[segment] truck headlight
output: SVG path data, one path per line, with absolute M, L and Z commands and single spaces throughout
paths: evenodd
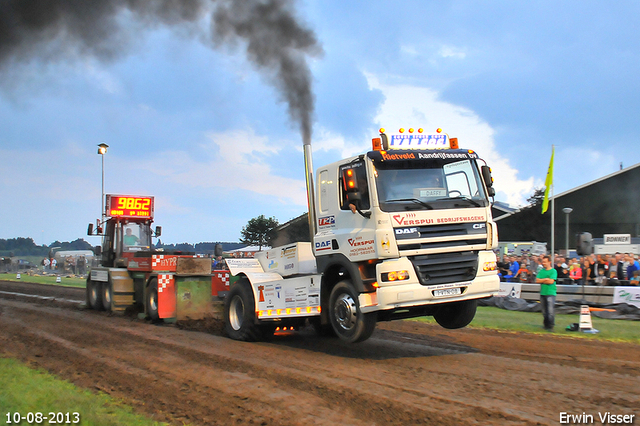
M 382 281 L 392 282 L 395 281 L 403 280 L 407 280 L 409 279 L 409 275 L 408 271 L 404 270 L 400 271 L 394 271 L 383 273 L 381 275 Z
M 490 261 L 492 262 L 485 262 L 483 266 L 483 270 L 484 272 L 495 271 L 497 268 L 496 262 Z

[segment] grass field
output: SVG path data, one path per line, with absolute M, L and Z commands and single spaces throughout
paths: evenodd
M 53 418 L 53 423 L 95 425 L 156 425 L 161 424 L 145 417 L 133 413 L 132 407 L 127 406 L 103 393 L 95 394 L 79 388 L 68 382 L 58 379 L 44 371 L 32 369 L 20 362 L 13 359 L 0 358 L 0 404 L 2 408 L 0 424 L 51 424 Z M 25 416 L 29 413 L 42 413 L 44 417 L 39 423 L 37 418 L 15 422 L 17 418 L 15 413 Z M 74 421 L 79 418 L 79 423 Z
M 475 328 L 485 328 L 510 331 L 517 331 L 530 333 L 551 334 L 559 336 L 626 342 L 640 344 L 640 321 L 616 320 L 598 318 L 592 315 L 592 322 L 595 329 L 599 330 L 599 334 L 591 334 L 567 331 L 566 327 L 573 323 L 579 323 L 579 314 L 567 315 L 555 314 L 555 330 L 551 333 L 544 330 L 542 324 L 543 320 L 542 313 L 511 311 L 493 307 L 478 307 L 475 318 L 468 327 Z M 417 320 L 432 323 L 436 323 L 432 317 L 424 317 Z
M 61 283 L 56 283 L 56 276 L 54 275 L 41 276 L 35 275 L 30 276 L 24 273 L 21 274 L 21 278 L 17 280 L 17 273 L 0 273 L 0 280 L 20 282 L 26 282 L 42 284 L 59 285 L 84 288 L 86 284 L 86 279 L 82 278 L 61 276 Z

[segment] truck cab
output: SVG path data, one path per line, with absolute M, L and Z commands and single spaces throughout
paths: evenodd
M 310 319 L 320 331 L 331 331 L 349 342 L 363 341 L 371 335 L 377 321 L 431 315 L 445 328 L 463 328 L 474 318 L 477 299 L 493 296 L 500 288 L 496 268 L 497 228 L 491 217 L 491 198 L 494 194 L 490 170 L 473 150 L 459 148 L 456 140 L 445 134 L 425 135 L 411 132 L 387 136 L 382 128 L 379 138 L 374 138 L 372 151 L 321 167 L 317 170 L 312 213 L 312 252 L 317 265 L 309 289 L 310 295 L 319 281 L 319 307 L 311 306 Z M 272 255 L 269 264 L 261 262 L 264 271 L 277 262 Z M 278 322 L 287 318 L 276 314 L 268 318 Z M 258 313 L 269 307 L 256 303 Z M 278 286 L 286 290 L 286 277 Z M 258 317 L 256 324 L 264 324 L 264 320 Z M 233 328 L 227 331 L 233 337 Z M 262 279 L 261 286 L 268 289 Z

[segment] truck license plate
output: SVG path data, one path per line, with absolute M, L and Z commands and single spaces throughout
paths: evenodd
M 440 290 L 434 290 L 433 293 L 434 297 L 439 297 L 456 295 L 460 295 L 461 293 L 461 288 L 457 287 L 459 288 L 451 288 Z

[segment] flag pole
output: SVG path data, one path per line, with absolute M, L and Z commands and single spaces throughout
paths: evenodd
M 554 155 L 555 147 L 556 146 L 552 145 L 552 152 L 548 170 L 547 175 L 545 181 L 545 190 L 541 213 L 543 214 L 547 211 L 549 202 L 549 198 L 551 198 L 551 245 L 550 256 L 552 260 L 552 263 L 555 267 L 555 201 L 553 195 L 553 171 Z M 551 197 L 548 196 L 551 191 Z
M 555 259 L 555 204 L 554 193 L 553 189 L 554 185 L 552 182 L 551 187 L 551 251 L 552 267 L 555 267 L 556 262 Z

